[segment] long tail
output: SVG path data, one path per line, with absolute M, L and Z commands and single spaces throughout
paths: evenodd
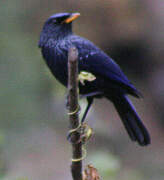
M 148 132 L 137 113 L 134 107 L 126 95 L 121 95 L 118 97 L 116 97 L 112 99 L 112 101 L 116 109 L 119 114 L 124 125 L 132 141 L 136 141 L 142 146 L 144 146 L 150 144 L 150 137 Z

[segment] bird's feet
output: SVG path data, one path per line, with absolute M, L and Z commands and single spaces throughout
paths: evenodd
M 67 139 L 69 142 L 77 144 L 77 143 L 82 142 L 82 144 L 86 144 L 89 139 L 90 139 L 93 134 L 93 130 L 92 129 L 87 123 L 82 123 L 84 124 L 79 124 L 79 126 L 77 128 L 70 130 L 67 136 Z M 78 133 L 79 135 L 79 137 L 75 142 L 74 138 L 72 138 L 73 133 Z

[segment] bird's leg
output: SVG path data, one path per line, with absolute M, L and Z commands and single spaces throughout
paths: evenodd
M 85 120 L 87 114 L 93 102 L 93 97 L 87 97 L 87 103 L 88 103 L 82 118 L 81 123 L 82 124 Z
M 67 136 L 67 140 L 70 141 L 71 141 L 71 137 L 72 133 L 73 133 L 79 130 L 81 131 L 81 133 L 80 140 L 79 138 L 78 142 L 74 142 L 72 143 L 77 143 L 79 142 L 79 140 L 83 143 L 84 144 L 89 140 L 92 135 L 93 131 L 92 133 L 92 128 L 91 128 L 85 123 L 84 122 L 87 114 L 93 102 L 93 97 L 87 97 L 87 103 L 88 103 L 82 118 L 80 123 L 78 127 L 74 129 L 70 130 Z

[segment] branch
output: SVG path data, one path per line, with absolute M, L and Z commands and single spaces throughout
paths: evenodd
M 78 100 L 78 52 L 76 48 L 75 47 L 71 47 L 68 54 L 68 95 L 69 113 L 70 128 L 75 130 L 78 126 L 79 128 L 79 119 L 77 111 L 79 107 Z M 79 142 L 80 137 L 80 133 L 78 131 L 74 131 L 71 135 L 72 151 L 72 159 L 75 160 L 80 159 L 82 156 L 82 144 L 80 140 Z M 73 180 L 82 180 L 82 160 L 78 160 L 80 161 L 72 161 L 71 169 Z

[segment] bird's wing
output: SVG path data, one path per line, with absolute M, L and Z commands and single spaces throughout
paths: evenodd
M 79 65 L 80 69 L 86 68 L 85 69 L 85 70 L 90 72 L 94 74 L 94 75 L 98 75 L 116 82 L 120 84 L 122 84 L 129 88 L 138 94 L 136 88 L 132 85 L 128 79 L 124 74 L 117 63 L 116 63 L 106 54 L 100 49 L 93 44 L 93 43 L 86 39 L 82 38 L 78 36 L 73 36 L 71 39 L 73 45 L 75 45 L 78 50 L 79 54 Z

